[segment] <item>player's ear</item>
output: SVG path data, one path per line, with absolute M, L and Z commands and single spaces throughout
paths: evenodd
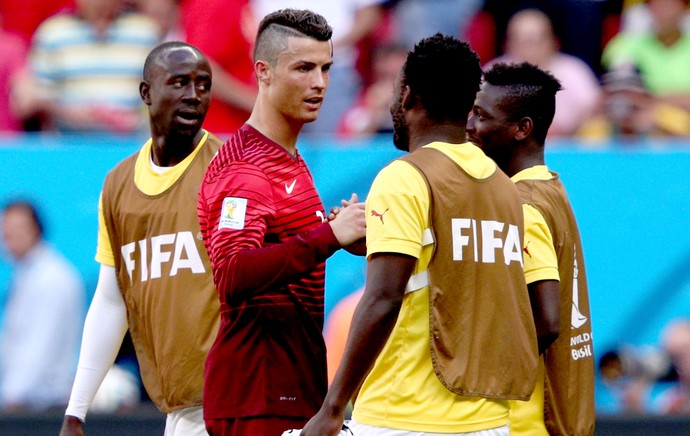
M 411 93 L 411 90 L 409 85 L 404 85 L 402 93 L 402 107 L 406 109 L 409 109 L 415 105 L 416 100 L 415 96 Z
M 259 83 L 271 84 L 270 83 L 272 75 L 272 69 L 271 65 L 266 62 L 267 61 L 257 60 L 254 65 L 255 74 Z
M 147 81 L 142 81 L 140 84 L 139 89 L 140 95 L 142 99 L 142 100 L 146 105 L 150 105 L 151 104 L 150 91 L 150 85 Z
M 525 139 L 531 135 L 533 131 L 533 120 L 529 117 L 524 117 L 517 122 L 517 130 L 515 134 L 515 139 L 520 141 Z

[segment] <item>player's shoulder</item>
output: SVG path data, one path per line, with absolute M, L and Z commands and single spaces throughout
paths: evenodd
M 253 135 L 251 130 L 241 128 L 230 136 L 220 147 L 217 154 L 212 163 L 211 166 L 217 170 L 230 166 L 247 165 L 261 167 L 263 162 L 267 160 L 267 154 L 263 143 L 260 136 Z
M 268 178 L 263 169 L 262 160 L 255 157 L 259 154 L 249 146 L 241 133 L 237 132 L 225 141 L 219 148 L 210 162 L 202 183 L 203 189 L 218 189 L 211 186 L 224 186 L 235 183 L 240 178 L 244 183 L 248 183 L 252 180 L 261 180 L 260 184 Z
M 216 153 L 209 166 L 209 169 L 217 171 L 224 167 L 225 167 L 236 161 L 241 160 L 242 156 L 242 151 L 236 133 L 224 141 L 219 138 L 209 134 L 209 140 L 213 145 L 211 146 L 217 146 Z
M 207 144 L 205 144 L 215 151 L 217 151 L 224 143 L 224 141 L 213 133 L 212 132 L 208 132 Z
M 108 172 L 106 176 L 106 180 L 111 179 L 116 179 L 121 180 L 121 178 L 126 177 L 131 174 L 134 169 L 137 159 L 141 150 L 137 150 L 137 151 L 123 159 L 118 163 Z
M 381 169 L 375 178 L 371 188 L 372 192 L 383 194 L 403 193 L 406 195 L 413 195 L 422 194 L 426 189 L 426 184 L 422 175 L 417 168 L 407 161 L 402 159 L 395 159 Z

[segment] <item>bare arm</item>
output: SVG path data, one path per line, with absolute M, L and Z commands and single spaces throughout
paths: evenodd
M 370 5 L 360 8 L 357 12 L 351 28 L 349 32 L 341 37 L 336 41 L 334 41 L 334 48 L 357 45 L 356 44 L 370 33 L 378 24 L 380 22 L 383 11 L 382 5 Z
M 343 358 L 322 406 L 316 416 L 312 418 L 302 431 L 302 435 L 330 436 L 338 434 L 344 419 L 345 408 L 375 361 L 386 342 L 396 322 L 401 307 L 406 285 L 418 259 L 407 255 L 391 253 L 372 254 L 367 271 L 367 277 L 364 294 L 354 313 Z
M 558 337 L 560 333 L 560 285 L 558 281 L 554 280 L 543 280 L 528 284 L 531 306 L 537 334 L 539 353 L 542 354 Z
M 244 83 L 228 73 L 213 60 L 209 60 L 212 66 L 213 72 L 213 84 L 212 91 L 214 97 L 230 105 L 244 110 L 248 113 L 252 111 L 256 95 L 256 89 Z

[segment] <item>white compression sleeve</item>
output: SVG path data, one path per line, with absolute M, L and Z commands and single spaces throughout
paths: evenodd
M 83 334 L 78 366 L 66 414 L 84 420 L 89 407 L 105 376 L 113 364 L 120 348 L 127 329 L 127 315 L 126 306 L 117 282 L 115 268 L 110 266 L 101 265 L 97 287 L 86 317 Z

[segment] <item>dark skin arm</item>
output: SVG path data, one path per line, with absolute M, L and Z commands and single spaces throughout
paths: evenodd
M 407 283 L 418 259 L 407 255 L 391 253 L 373 254 L 368 264 L 366 284 L 363 296 L 354 313 L 343 358 L 321 408 L 317 414 L 310 420 L 302 431 L 301 436 L 330 436 L 337 435 L 343 424 L 346 406 L 356 392 L 384 346 L 397 320 Z
M 560 333 L 560 285 L 558 280 L 543 280 L 528 284 L 531 306 L 537 334 L 539 354 L 543 354 L 548 347 L 557 339 Z
M 68 415 L 65 415 L 60 433 L 60 436 L 84 436 L 83 425 L 82 421 L 76 417 Z

